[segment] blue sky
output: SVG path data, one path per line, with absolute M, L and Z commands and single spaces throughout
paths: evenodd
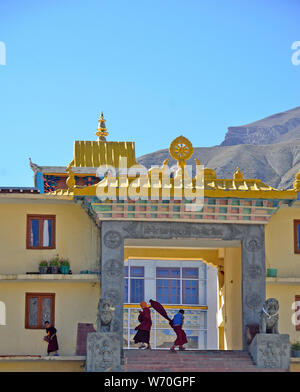
M 6 45 L 6 66 L 0 66 L 0 186 L 33 186 L 33 175 L 28 163 L 29 156 L 38 165 L 66 165 L 72 160 L 73 140 L 96 140 L 95 132 L 100 111 L 103 110 L 110 133 L 108 140 L 135 141 L 137 157 L 167 147 L 175 137 L 182 134 L 190 139 L 194 146 L 212 146 L 222 143 L 228 126 L 244 125 L 275 113 L 300 106 L 300 67 L 292 64 L 292 43 L 300 40 L 300 0 L 154 0 L 148 1 L 138 0 L 37 0 L 0 0 L 0 40 Z

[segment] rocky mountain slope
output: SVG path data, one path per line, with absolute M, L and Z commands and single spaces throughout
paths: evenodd
M 289 111 L 277 114 L 243 127 L 232 127 L 228 129 L 236 129 L 235 138 L 227 135 L 234 135 L 230 130 L 227 134 L 225 140 L 220 146 L 194 148 L 194 153 L 188 164 L 195 165 L 194 158 L 196 158 L 206 167 L 214 169 L 218 177 L 223 178 L 232 178 L 237 166 L 243 173 L 245 178 L 259 178 L 265 183 L 279 189 L 286 189 L 291 188 L 294 181 L 296 173 L 300 170 L 300 106 Z M 170 158 L 169 165 L 170 166 L 176 163 L 169 155 L 168 148 L 142 156 L 136 161 L 148 168 L 154 165 L 161 165 L 166 158 Z M 224 142 L 231 140 L 231 145 L 224 144 Z M 268 140 L 268 144 L 263 142 Z M 253 132 L 250 132 L 250 127 Z
M 257 145 L 264 144 L 272 144 L 284 141 L 291 141 L 300 138 L 300 107 L 296 107 L 296 108 L 270 116 L 250 124 L 242 126 L 228 127 L 228 131 L 225 136 L 225 140 L 221 144 L 222 146 L 226 146 L 242 144 L 253 144 Z

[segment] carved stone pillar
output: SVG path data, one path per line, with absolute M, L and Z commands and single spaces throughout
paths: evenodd
M 243 339 L 243 348 L 247 349 L 246 332 L 246 328 L 247 324 L 254 324 L 259 323 L 260 317 L 260 311 L 265 300 L 266 291 L 265 280 L 265 252 L 264 229 L 264 225 L 247 225 L 244 229 L 244 233 L 242 241 L 242 305 Z

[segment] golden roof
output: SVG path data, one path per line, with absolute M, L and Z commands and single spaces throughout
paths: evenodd
M 137 164 L 135 157 L 135 147 L 134 142 L 118 142 L 96 141 L 75 141 L 74 146 L 73 161 L 71 162 L 71 166 L 76 167 L 96 167 L 108 165 L 115 167 L 119 167 L 120 157 L 126 157 L 128 167 L 130 167 Z
M 197 171 L 195 177 L 190 178 L 186 169 L 186 161 L 193 155 L 193 148 L 191 142 L 183 136 L 179 136 L 171 142 L 169 150 L 172 157 L 177 160 L 177 171 L 171 176 L 167 166 L 168 160 L 165 160 L 162 166 L 149 169 L 140 174 L 129 178 L 125 174 L 113 177 L 112 173 L 107 174 L 99 183 L 91 186 L 77 186 L 75 180 L 75 174 L 71 168 L 76 167 L 105 167 L 109 165 L 116 168 L 120 167 L 120 158 L 127 158 L 127 169 L 134 165 L 141 166 L 137 164 L 135 157 L 134 142 L 86 141 L 75 141 L 73 161 L 68 165 L 67 170 L 69 174 L 67 181 L 68 190 L 58 190 L 52 193 L 57 195 L 94 196 L 112 191 L 117 197 L 124 197 L 124 192 L 128 194 L 129 190 L 139 194 L 143 198 L 151 198 L 154 192 L 159 198 L 166 194 L 171 198 L 176 197 L 180 194 L 185 195 L 195 195 L 200 189 L 203 197 L 238 198 L 285 199 L 296 199 L 300 181 L 300 174 L 296 179 L 293 188 L 288 190 L 279 190 L 265 184 L 260 179 L 244 179 L 241 171 L 238 167 L 230 180 L 218 178 L 214 170 L 201 166 L 199 161 L 195 158 Z M 187 178 L 188 188 L 184 182 Z

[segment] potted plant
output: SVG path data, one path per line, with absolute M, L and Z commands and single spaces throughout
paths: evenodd
M 70 270 L 70 264 L 68 259 L 61 258 L 59 264 L 60 262 L 60 272 L 63 274 L 69 274 Z
M 267 277 L 277 277 L 277 268 L 267 268 Z
M 268 259 L 267 255 L 266 257 L 266 263 L 267 267 L 266 276 L 269 277 L 276 278 L 277 276 L 277 268 L 273 268 L 269 260 Z
M 56 256 L 50 260 L 49 264 L 50 268 L 50 273 L 53 274 L 57 274 L 59 271 L 59 259 L 58 255 Z
M 294 357 L 300 357 L 300 343 L 298 340 L 297 342 L 292 344 L 291 347 L 291 356 Z
M 39 273 L 42 274 L 47 274 L 48 270 L 48 262 L 44 260 L 42 260 L 39 264 Z

